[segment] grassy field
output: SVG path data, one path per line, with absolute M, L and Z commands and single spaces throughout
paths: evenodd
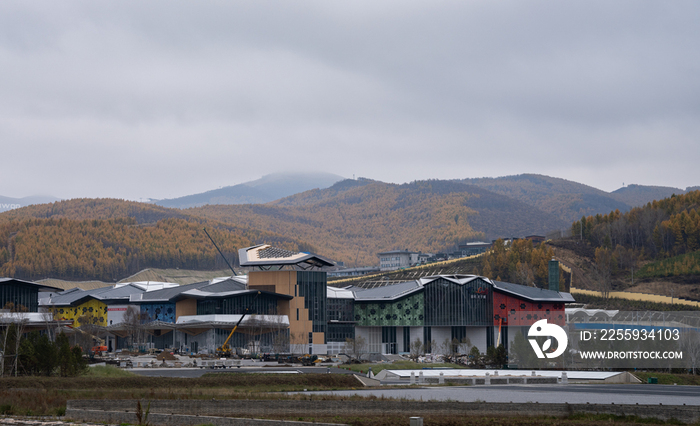
M 216 398 L 239 399 L 280 399 L 280 392 L 344 389 L 353 389 L 362 386 L 353 376 L 347 375 L 311 374 L 289 375 L 225 373 L 207 374 L 199 378 L 181 378 L 147 377 L 121 371 L 113 367 L 92 368 L 87 375 L 73 378 L 51 377 L 0 377 L 0 414 L 11 415 L 62 415 L 65 411 L 66 401 L 70 399 L 207 399 Z M 283 396 L 292 399 L 296 396 Z
M 135 399 L 144 400 L 167 399 L 292 399 L 296 400 L 345 399 L 357 400 L 360 405 L 364 399 L 358 396 L 348 397 L 313 395 L 305 393 L 289 395 L 285 392 L 312 390 L 351 389 L 360 388 L 359 382 L 351 375 L 327 374 L 300 374 L 288 375 L 225 373 L 208 374 L 198 378 L 174 378 L 144 377 L 112 367 L 93 367 L 87 375 L 75 378 L 39 377 L 0 378 L 0 415 L 19 416 L 61 416 L 65 414 L 66 401 L 72 399 Z M 424 424 L 442 426 L 473 425 L 608 425 L 612 423 L 627 424 L 667 424 L 661 421 L 608 415 L 575 415 L 568 418 L 532 417 L 474 417 L 447 415 L 430 415 L 424 417 Z M 361 414 L 354 416 L 315 416 L 310 413 L 303 417 L 283 417 L 279 419 L 339 423 L 343 423 L 355 426 L 374 426 L 407 425 L 409 415 L 370 416 Z M 645 382 L 647 374 L 658 378 L 660 383 L 699 384 L 696 377 L 655 373 L 635 373 Z M 372 369 L 393 368 L 422 368 L 425 364 L 406 362 L 397 364 L 374 364 Z M 366 371 L 368 364 L 351 366 Z
M 674 385 L 672 384 L 683 385 L 687 385 L 700 386 L 700 375 L 682 374 L 676 374 L 653 372 L 641 372 L 633 371 L 635 372 L 630 372 L 640 379 L 643 383 L 647 383 L 649 377 L 656 377 L 659 384 Z

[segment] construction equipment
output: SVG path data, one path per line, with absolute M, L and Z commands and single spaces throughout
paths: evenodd
M 223 253 L 205 228 L 203 228 L 204 231 L 215 247 L 225 262 L 229 267 L 233 273 L 234 276 L 238 275 L 237 274 L 234 269 L 231 265 L 226 258 Z
M 300 363 L 304 366 L 312 366 L 315 364 L 314 363 L 318 362 L 318 356 L 316 355 L 312 355 L 307 354 L 300 356 L 298 359 Z
M 235 332 L 249 311 L 252 307 L 254 303 L 257 298 L 262 292 L 258 291 L 249 305 L 239 320 L 234 327 L 221 347 L 217 348 L 216 352 L 218 357 L 231 357 L 233 353 L 231 349 L 228 345 L 228 343 Z
M 70 327 L 75 331 L 80 333 L 85 336 L 93 340 L 94 344 L 90 349 L 92 356 L 102 356 L 104 352 L 108 352 L 108 348 L 106 344 L 105 340 L 93 334 L 81 329 L 80 327 Z

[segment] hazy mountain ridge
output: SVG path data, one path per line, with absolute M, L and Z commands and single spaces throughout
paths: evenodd
M 517 175 L 494 178 L 461 179 L 462 182 L 481 187 L 490 191 L 516 199 L 553 215 L 566 222 L 572 222 L 586 216 L 618 210 L 623 213 L 629 211 L 633 207 L 642 206 L 649 202 L 662 199 L 671 195 L 668 190 L 674 191 L 678 194 L 685 193 L 682 189 L 636 185 L 630 185 L 610 193 L 580 183 L 558 178 L 534 174 Z
M 276 173 L 264 176 L 260 179 L 218 189 L 172 199 L 157 200 L 153 202 L 161 206 L 175 208 L 187 208 L 221 204 L 225 205 L 238 204 L 263 204 L 298 193 L 317 188 L 326 188 L 343 179 L 341 176 L 328 173 Z
M 185 244 L 187 233 L 193 235 L 195 249 L 208 253 L 200 265 L 214 265 L 208 241 L 201 239 L 201 227 L 217 228 L 218 238 L 227 239 L 225 251 L 234 254 L 238 244 L 268 243 L 317 253 L 352 266 L 377 264 L 376 252 L 400 248 L 432 252 L 450 250 L 458 244 L 474 240 L 542 234 L 555 229 L 569 229 L 572 222 L 561 218 L 608 213 L 616 208 L 623 212 L 630 209 L 626 204 L 597 189 L 561 179 L 537 175 L 521 175 L 501 178 L 466 179 L 458 181 L 430 180 L 399 184 L 391 184 L 364 178 L 342 180 L 324 189 L 311 189 L 264 204 L 212 205 L 184 210 L 137 202 L 109 199 L 77 199 L 30 206 L 0 214 L 0 266 L 11 261 L 19 243 L 39 242 L 60 251 L 63 244 L 73 239 L 85 245 L 96 245 L 100 254 L 103 247 L 121 250 L 122 264 L 112 267 L 101 258 L 94 261 L 101 264 L 102 277 L 111 280 L 118 276 L 113 272 L 153 266 L 166 267 L 191 267 L 199 261 L 192 252 L 179 260 L 168 248 L 168 244 Z M 88 266 L 64 266 L 70 257 L 60 254 L 52 258 L 59 259 L 59 272 L 45 275 L 33 270 L 33 276 L 64 276 L 69 270 L 72 279 L 92 279 Z M 143 263 L 150 246 L 160 254 L 156 265 Z M 647 187 L 629 186 L 622 193 L 656 194 Z M 28 250 L 26 255 L 41 258 L 40 251 Z M 166 233 L 154 231 L 153 227 L 160 227 L 172 233 L 172 238 Z M 109 236 L 101 235 L 101 228 L 109 231 Z M 117 222 L 128 217 L 132 222 Z M 81 232 L 72 238 L 69 232 Z
M 292 235 L 326 252 L 319 253 L 354 265 L 357 258 L 360 265 L 376 264 L 376 252 L 400 248 L 433 252 L 454 248 L 458 244 L 478 239 L 543 234 L 552 228 L 571 226 L 556 217 L 516 200 L 476 187 L 453 181 L 428 180 L 399 185 L 363 179 L 358 181 L 346 180 L 326 189 L 308 191 L 262 206 L 208 206 L 191 209 L 190 213 L 223 222 L 235 223 L 259 229 L 266 229 L 281 235 Z
M 660 200 L 671 197 L 673 195 L 681 195 L 692 190 L 692 187 L 685 190 L 678 188 L 659 186 L 648 186 L 632 184 L 616 190 L 611 193 L 615 198 L 633 207 L 642 206 L 654 200 Z
M 10 197 L 0 196 L 0 213 L 8 211 L 13 209 L 25 207 L 31 205 L 49 203 L 61 200 L 52 196 L 32 196 L 20 198 L 14 198 Z

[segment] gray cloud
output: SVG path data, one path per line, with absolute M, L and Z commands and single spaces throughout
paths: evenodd
M 552 175 L 614 191 L 622 182 L 683 187 L 699 184 L 699 57 L 694 53 L 700 30 L 696 22 L 700 7 L 694 2 L 487 2 L 274 2 L 270 1 L 208 2 L 46 2 L 0 2 L 0 138 L 3 155 L 0 194 L 17 197 L 46 192 L 61 197 L 174 197 L 250 180 L 278 170 L 320 170 L 397 182 L 419 179 L 496 176 L 528 172 Z

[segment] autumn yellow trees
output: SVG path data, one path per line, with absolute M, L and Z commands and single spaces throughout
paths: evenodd
M 573 223 L 571 230 L 573 235 L 588 241 L 595 247 L 614 249 L 619 246 L 634 250 L 642 257 L 649 259 L 661 259 L 671 256 L 694 252 L 700 249 L 700 191 L 693 191 L 685 194 L 650 203 L 643 207 L 633 209 L 624 215 L 617 211 L 604 215 L 589 216 Z
M 189 214 L 256 229 L 261 229 L 307 242 L 314 251 L 353 266 L 377 264 L 376 253 L 396 249 L 406 249 L 428 252 L 437 252 L 452 248 L 460 243 L 484 238 L 483 233 L 474 230 L 469 223 L 470 218 L 479 213 L 465 205 L 471 196 L 464 185 L 458 184 L 451 185 L 436 181 L 424 181 L 401 185 L 369 182 L 342 192 L 312 191 L 265 205 L 207 206 L 188 210 Z
M 202 225 L 181 219 L 165 219 L 149 225 L 138 225 L 134 218 L 77 220 L 62 219 L 29 219 L 0 222 L 0 276 L 12 276 L 30 279 L 40 279 L 48 276 L 67 279 L 100 279 L 106 281 L 115 281 L 146 267 L 177 267 L 189 269 L 212 269 L 225 267 L 214 247 L 202 231 Z M 224 252 L 233 258 L 238 248 L 251 245 L 251 240 L 226 230 L 210 228 L 211 236 L 216 239 Z
M 514 240 L 507 246 L 503 239 L 498 239 L 493 245 L 492 250 L 483 256 L 480 271 L 481 275 L 497 280 L 542 288 L 548 288 L 548 263 L 554 256 L 553 249 L 543 244 L 535 246 L 531 240 L 523 239 Z

